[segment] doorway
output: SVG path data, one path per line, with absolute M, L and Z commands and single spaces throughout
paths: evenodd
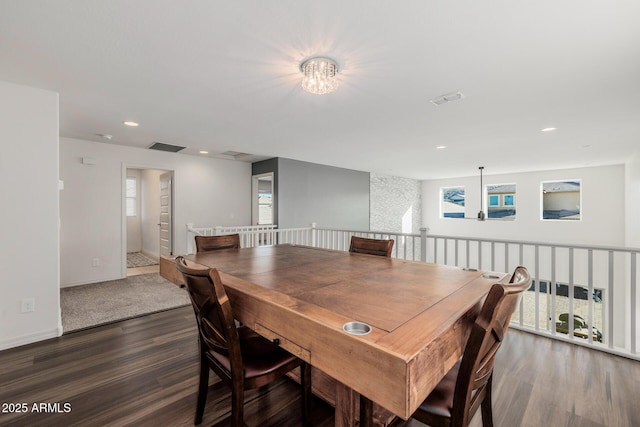
M 165 170 L 130 167 L 126 168 L 125 179 L 124 204 L 125 208 L 124 229 L 123 273 L 122 277 L 151 273 L 159 273 L 159 258 L 164 252 L 171 253 L 173 249 L 173 172 Z
M 252 176 L 252 225 L 274 225 L 275 205 L 274 182 L 274 176 L 273 172 L 266 173 Z

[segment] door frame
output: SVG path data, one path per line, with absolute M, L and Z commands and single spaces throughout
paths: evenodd
M 127 169 L 156 170 L 166 172 L 172 172 L 173 176 L 172 181 L 172 188 L 173 196 L 171 199 L 171 210 L 175 211 L 175 192 L 176 172 L 175 168 L 165 165 L 158 165 L 121 162 L 121 185 L 120 189 L 121 195 L 121 214 L 120 218 L 121 226 L 121 234 L 120 238 L 121 244 L 121 252 L 120 257 L 121 263 L 120 274 L 120 278 L 127 278 L 127 242 L 126 191 L 126 187 Z M 174 215 L 172 215 L 172 234 L 171 238 L 175 243 L 175 224 Z
M 258 225 L 259 214 L 258 197 L 258 192 L 259 188 L 258 183 L 261 178 L 267 177 L 271 177 L 272 201 L 272 225 L 276 225 L 275 210 L 276 203 L 275 184 L 275 172 L 267 172 L 259 174 L 252 175 L 252 182 L 251 195 L 252 199 L 251 206 L 251 221 L 252 225 Z

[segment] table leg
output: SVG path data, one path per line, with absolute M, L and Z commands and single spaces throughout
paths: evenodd
M 367 398 L 360 394 L 360 427 L 373 427 L 373 402 Z
M 336 382 L 335 407 L 335 421 L 334 423 L 335 427 L 352 427 L 356 426 L 356 405 L 358 394 L 350 388 L 339 382 Z

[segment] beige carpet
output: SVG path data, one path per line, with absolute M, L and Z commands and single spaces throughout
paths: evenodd
M 191 304 L 186 291 L 163 278 L 156 273 L 128 277 L 124 279 L 65 288 L 61 288 L 61 305 L 63 332 L 65 333 L 165 310 Z

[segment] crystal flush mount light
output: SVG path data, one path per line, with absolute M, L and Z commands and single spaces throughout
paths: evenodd
M 337 78 L 338 66 L 336 62 L 331 59 L 322 57 L 313 57 L 301 63 L 300 69 L 303 74 L 302 84 L 302 88 L 309 93 L 320 95 L 326 94 L 332 92 L 337 88 L 339 83 Z

